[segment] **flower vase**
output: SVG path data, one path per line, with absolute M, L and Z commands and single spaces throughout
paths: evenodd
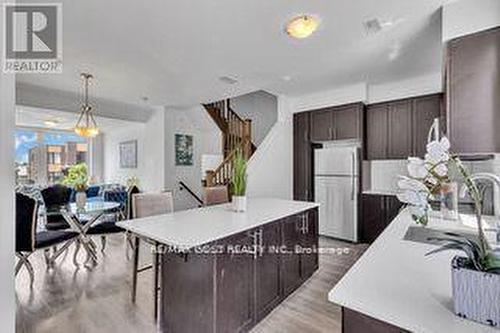
M 82 191 L 83 192 L 77 192 L 75 197 L 75 201 L 76 205 L 79 210 L 83 210 L 85 208 L 87 201 L 87 197 L 86 192 Z
M 458 184 L 455 182 L 450 182 L 442 185 L 440 193 L 440 210 L 442 218 L 448 220 L 458 220 Z
M 232 199 L 233 208 L 235 212 L 245 212 L 246 210 L 247 203 L 246 196 L 233 196 Z

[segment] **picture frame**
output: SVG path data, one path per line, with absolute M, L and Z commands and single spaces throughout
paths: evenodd
M 193 166 L 194 144 L 193 135 L 181 134 L 175 134 L 175 166 Z
M 120 168 L 137 168 L 138 161 L 137 160 L 137 140 L 130 140 L 119 143 L 119 148 Z

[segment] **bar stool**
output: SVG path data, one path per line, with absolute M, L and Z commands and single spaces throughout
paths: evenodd
M 173 213 L 173 197 L 172 192 L 164 192 L 162 193 L 140 193 L 132 195 L 132 215 L 134 219 L 158 215 Z M 139 273 L 147 270 L 153 268 L 154 308 L 154 316 L 157 320 L 158 308 L 158 296 L 159 274 L 160 259 L 159 246 L 158 242 L 145 238 L 141 239 L 154 246 L 153 260 L 151 265 L 140 268 L 138 266 L 140 242 L 140 238 L 136 236 L 134 240 L 134 246 L 132 288 L 132 302 L 136 302 L 137 284 L 137 278 Z
M 211 187 L 205 187 L 204 190 L 204 206 L 208 206 L 226 203 L 229 202 L 229 195 L 227 186 L 213 186 Z

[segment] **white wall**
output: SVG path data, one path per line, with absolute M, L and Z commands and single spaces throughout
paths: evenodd
M 368 85 L 367 94 L 367 99 L 368 103 L 374 103 L 393 100 L 410 97 L 442 92 L 443 90 L 442 77 L 442 73 L 432 73 L 430 74 L 424 75 L 408 79 L 395 82 Z
M 329 89 L 298 96 L 291 96 L 289 99 L 290 106 L 293 110 L 293 112 L 299 112 L 321 108 L 327 106 L 340 105 L 354 102 L 367 101 L 367 84 L 363 82 L 360 83 L 338 88 Z
M 293 143 L 292 138 L 293 127 L 290 106 L 290 101 L 283 95 L 278 98 L 278 120 L 262 143 L 251 158 L 248 165 L 248 182 L 247 195 L 250 197 L 271 197 L 287 199 L 292 199 L 292 169 L 293 165 L 292 158 Z
M 114 182 L 125 183 L 127 178 L 134 176 L 139 178 L 141 188 L 146 191 L 154 191 L 163 190 L 165 184 L 164 175 L 164 152 L 163 145 L 165 132 L 164 125 L 164 109 L 160 108 L 154 111 L 150 119 L 145 123 L 138 123 L 134 125 L 127 126 L 106 132 L 103 136 L 104 146 L 103 152 L 104 158 L 104 178 L 105 182 Z M 138 167 L 131 169 L 121 169 L 119 163 L 119 143 L 131 140 L 137 140 Z
M 15 92 L 13 75 L 7 75 L 0 71 L 0 199 L 0 270 L 1 274 L 0 281 L 0 324 L 2 332 L 15 332 L 15 313 L 14 290 L 14 234 L 14 168 L 14 127 L 15 121 L 14 114 Z M 4 55 L 3 43 L 0 43 L 0 54 Z M 3 36 L 3 23 L 0 27 L 0 36 Z
M 443 6 L 443 18 L 442 22 L 443 26 L 443 41 L 447 41 L 454 38 L 484 30 L 490 29 L 500 25 L 500 0 L 460 0 Z
M 244 119 L 252 119 L 252 140 L 256 147 L 260 145 L 277 120 L 277 113 L 278 104 L 276 96 L 275 96 L 264 91 L 259 91 L 236 97 L 231 99 L 232 108 L 238 115 Z
M 183 109 L 167 109 L 165 117 L 165 176 L 166 188 L 170 189 L 174 191 L 174 205 L 176 210 L 182 210 L 192 208 L 197 206 L 197 202 L 184 190 L 180 190 L 179 181 L 183 181 L 187 185 L 200 197 L 202 197 L 202 188 L 201 180 L 203 176 L 201 169 L 201 158 L 202 154 L 220 154 L 222 151 L 222 139 L 220 131 L 202 106 L 201 105 Z M 192 166 L 175 166 L 175 134 L 185 134 L 193 136 L 194 153 Z

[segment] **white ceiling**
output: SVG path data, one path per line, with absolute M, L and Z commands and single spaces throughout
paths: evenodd
M 78 115 L 72 112 L 67 112 L 49 109 L 44 109 L 22 106 L 16 106 L 16 126 L 47 129 L 66 130 L 71 130 L 74 128 Z M 128 121 L 108 118 L 104 117 L 96 117 L 96 121 L 102 133 L 122 128 L 126 126 L 136 125 L 136 123 Z M 44 122 L 46 121 L 52 121 L 56 123 L 55 126 L 48 126 Z
M 80 89 L 79 72 L 88 70 L 95 75 L 96 81 L 91 93 L 95 96 L 131 104 L 142 104 L 141 97 L 148 96 L 150 105 L 187 105 L 263 89 L 274 93 L 297 94 L 364 81 L 376 84 L 441 71 L 441 25 L 439 9 L 448 0 L 328 0 L 222 0 L 212 1 L 184 0 L 180 1 L 164 0 L 143 1 L 135 0 L 55 0 L 63 3 L 63 74 L 17 75 L 20 82 L 60 90 L 76 92 Z M 284 23 L 296 14 L 312 13 L 322 20 L 320 28 L 311 38 L 304 40 L 291 40 L 284 32 Z M 371 35 L 366 33 L 362 23 L 373 18 L 390 23 L 379 34 Z M 237 84 L 229 85 L 218 80 L 222 75 L 239 79 Z M 26 0 L 26 2 L 51 2 L 46 0 Z

